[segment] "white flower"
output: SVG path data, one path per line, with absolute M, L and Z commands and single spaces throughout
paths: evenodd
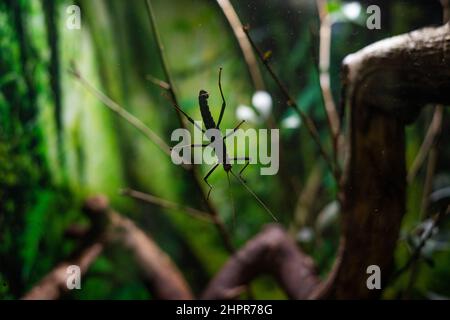
M 281 122 L 282 127 L 289 129 L 293 129 L 298 128 L 301 124 L 301 120 L 297 114 L 292 114 L 282 120 L 282 124 Z
M 312 228 L 308 227 L 303 227 L 297 234 L 297 240 L 302 243 L 306 243 L 312 241 L 314 236 L 314 231 Z
M 358 18 L 361 12 L 361 4 L 357 2 L 351 2 L 343 5 L 342 10 L 342 11 L 346 17 L 350 20 L 354 20 Z
M 239 105 L 236 110 L 236 117 L 240 120 L 244 120 L 250 122 L 258 122 L 258 117 L 254 110 L 250 107 L 245 105 Z
M 253 96 L 252 99 L 252 104 L 259 112 L 264 118 L 266 118 L 270 115 L 272 108 L 272 100 L 271 96 L 268 92 L 264 91 L 256 91 Z

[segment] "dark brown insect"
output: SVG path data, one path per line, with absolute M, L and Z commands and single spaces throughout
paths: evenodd
M 218 163 L 213 166 L 208 172 L 203 179 L 209 187 L 207 198 L 208 199 L 213 188 L 208 182 L 208 179 L 221 163 L 227 175 L 228 181 L 231 190 L 229 175 L 230 172 L 272 217 L 276 221 L 277 221 L 276 217 L 264 203 L 250 188 L 242 177 L 242 173 L 248 166 L 250 162 L 250 157 L 229 157 L 226 149 L 225 140 L 236 132 L 236 131 L 246 120 L 242 120 L 228 135 L 223 136 L 220 130 L 220 125 L 222 121 L 226 105 L 221 84 L 221 77 L 222 69 L 220 67 L 218 85 L 222 100 L 221 110 L 219 116 L 217 124 L 215 122 L 211 114 L 210 108 L 208 104 L 208 100 L 209 96 L 208 92 L 200 89 L 198 98 L 200 110 L 203 122 L 205 125 L 206 130 L 201 127 L 186 113 L 177 105 L 172 102 L 173 106 L 190 122 L 197 128 L 206 134 L 210 141 L 205 144 L 192 144 L 183 147 L 203 147 L 212 146 L 218 159 Z M 244 160 L 247 161 L 237 176 L 232 170 L 232 161 Z M 215 143 L 217 138 L 221 139 L 220 144 Z M 208 135 L 212 131 L 215 133 L 209 136 Z

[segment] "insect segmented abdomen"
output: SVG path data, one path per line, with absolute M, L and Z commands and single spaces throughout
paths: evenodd
M 206 129 L 211 129 L 216 128 L 216 125 L 214 120 L 211 114 L 208 104 L 208 100 L 207 100 L 209 96 L 207 92 L 203 90 L 200 90 L 199 95 L 199 104 L 202 117 L 203 121 L 205 125 Z

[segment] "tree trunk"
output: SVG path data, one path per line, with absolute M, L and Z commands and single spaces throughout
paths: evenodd
M 366 271 L 368 266 L 375 265 L 380 266 L 383 285 L 391 273 L 394 252 L 405 207 L 406 174 L 405 165 L 405 125 L 416 118 L 421 108 L 428 103 L 450 103 L 450 28 L 448 24 L 438 28 L 427 28 L 381 41 L 367 47 L 354 54 L 348 56 L 343 63 L 343 71 L 345 91 L 344 100 L 350 111 L 349 155 L 343 180 L 343 190 L 341 197 L 343 208 L 343 234 L 338 258 L 328 280 L 313 296 L 331 298 L 374 298 L 379 297 L 381 290 L 368 290 L 366 282 L 369 275 Z

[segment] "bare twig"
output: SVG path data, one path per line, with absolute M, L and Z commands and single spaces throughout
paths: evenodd
M 229 0 L 216 0 L 222 10 L 234 33 L 237 41 L 240 47 L 242 52 L 255 88 L 257 90 L 264 90 L 264 82 L 260 71 L 258 67 L 257 60 L 252 50 L 251 45 L 243 31 L 243 26 L 233 6 Z
M 428 159 L 427 168 L 424 185 L 423 190 L 421 208 L 420 214 L 422 218 L 425 216 L 426 209 L 428 206 L 429 200 L 429 196 L 432 191 L 432 186 L 437 164 L 438 156 L 438 151 L 436 147 L 433 147 L 430 151 L 429 157 Z
M 310 221 L 313 207 L 315 201 L 320 190 L 322 181 L 323 175 L 322 169 L 320 165 L 316 165 L 312 170 L 309 176 L 303 189 L 299 194 L 294 214 L 294 218 L 291 224 L 291 228 L 290 229 L 291 233 L 295 234 Z
M 142 133 L 151 141 L 156 145 L 166 154 L 170 156 L 171 152 L 170 148 L 156 133 L 147 126 L 139 119 L 130 113 L 128 111 L 102 92 L 96 88 L 82 76 L 81 72 L 73 65 L 71 70 L 68 70 L 85 88 L 105 105 L 111 110 L 124 119 L 132 125 Z
M 326 1 L 320 0 L 316 0 L 317 8 L 320 20 L 319 55 L 319 61 L 318 65 L 319 71 L 319 81 L 324 103 L 325 111 L 332 136 L 334 156 L 334 160 L 336 167 L 340 148 L 340 144 L 343 143 L 343 136 L 341 135 L 340 122 L 333 96 L 331 90 L 330 63 L 333 19 L 326 11 Z
M 230 259 L 210 283 L 202 296 L 203 299 L 232 299 L 237 297 L 241 292 L 243 287 L 257 276 L 264 273 L 271 274 L 290 298 L 299 299 L 307 299 L 319 283 L 312 260 L 298 249 L 295 243 L 279 225 L 273 224 L 265 227 L 263 231 L 250 241 L 234 255 Z
M 408 182 L 411 183 L 414 179 L 430 151 L 434 145 L 438 136 L 439 136 L 442 127 L 443 113 L 443 105 L 437 105 L 434 111 L 432 120 L 428 128 L 426 135 L 417 155 L 412 164 L 408 174 Z
M 154 204 L 167 209 L 179 210 L 187 213 L 191 216 L 197 219 L 208 222 L 212 222 L 211 220 L 211 216 L 209 213 L 193 208 L 176 203 L 165 199 L 160 198 L 150 194 L 138 191 L 131 189 L 127 188 L 121 190 L 121 194 L 146 202 Z
M 337 182 L 339 179 L 340 173 L 338 167 L 334 165 L 329 156 L 325 150 L 320 140 L 320 137 L 316 126 L 312 119 L 305 113 L 300 109 L 295 100 L 291 96 L 285 85 L 283 84 L 281 80 L 277 75 L 270 64 L 268 55 L 263 53 L 256 45 L 250 36 L 248 27 L 244 27 L 244 31 L 248 38 L 253 48 L 257 53 L 261 61 L 264 65 L 273 79 L 276 83 L 287 102 L 288 106 L 294 109 L 296 113 L 300 116 L 308 131 L 318 147 L 320 153 L 329 167 L 334 176 Z
M 168 65 L 165 54 L 165 49 L 162 43 L 158 30 L 151 0 L 147 0 L 146 3 L 147 7 L 147 11 L 149 18 L 151 26 L 151 30 L 155 41 L 157 45 L 157 50 L 161 63 L 166 81 L 169 87 L 168 91 L 172 100 L 178 105 L 176 94 L 176 89 L 175 89 L 173 80 L 169 71 Z M 184 128 L 186 127 L 181 113 L 177 109 L 177 115 L 180 122 Z
M 333 97 L 330 84 L 331 84 L 329 69 L 330 65 L 331 42 L 332 22 L 331 16 L 327 15 L 321 22 L 320 31 L 319 63 L 321 91 L 324 97 L 325 107 L 328 119 L 334 138 L 337 139 L 340 129 L 339 117 L 337 113 L 337 109 Z
M 409 184 L 413 180 L 423 161 L 425 161 L 426 156 L 428 153 L 428 159 L 427 163 L 425 179 L 423 187 L 422 198 L 420 212 L 420 218 L 424 219 L 429 202 L 429 196 L 432 191 L 432 185 L 436 169 L 438 157 L 438 149 L 436 144 L 441 132 L 443 112 L 443 105 L 437 105 L 433 114 L 433 118 L 428 130 L 426 136 L 412 167 L 411 176 L 408 173 L 408 180 Z M 410 275 L 404 296 L 408 299 L 410 297 L 416 278 L 419 273 L 420 266 L 418 263 L 418 258 L 415 258 L 410 265 L 411 270 Z
M 165 90 L 170 90 L 171 87 L 170 86 L 168 83 L 162 80 L 151 75 L 147 75 L 146 78 L 148 80 L 159 87 Z
M 450 206 L 441 210 L 435 215 L 432 219 L 431 225 L 426 229 L 422 235 L 419 243 L 414 250 L 412 254 L 404 266 L 397 271 L 392 277 L 393 280 L 397 278 L 406 271 L 420 258 L 422 250 L 426 244 L 426 242 L 430 239 L 433 234 L 434 230 L 442 221 L 445 216 L 449 214 L 450 210 Z

